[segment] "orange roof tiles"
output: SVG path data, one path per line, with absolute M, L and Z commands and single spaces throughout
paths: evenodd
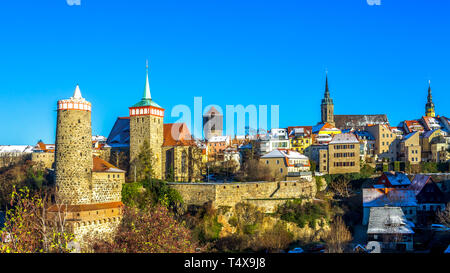
M 120 208 L 124 206 L 124 204 L 120 201 L 118 202 L 101 203 L 93 204 L 72 205 L 60 205 L 60 211 L 63 212 L 67 210 L 69 212 L 77 212 L 86 211 L 99 210 L 115 208 Z M 53 205 L 49 207 L 48 211 L 52 212 L 56 212 L 58 211 L 58 207 L 57 205 Z
M 192 146 L 196 143 L 192 140 L 190 132 L 185 123 L 170 123 L 168 124 L 164 124 L 164 135 L 163 146 Z
M 93 172 L 126 172 L 118 168 L 106 161 L 97 156 L 93 156 Z

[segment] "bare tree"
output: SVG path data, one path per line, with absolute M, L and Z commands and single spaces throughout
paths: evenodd
M 450 202 L 447 204 L 445 209 L 436 213 L 437 220 L 442 224 L 446 226 L 450 226 Z
M 339 178 L 341 179 L 333 180 L 331 181 L 328 186 L 331 191 L 337 196 L 341 198 L 347 198 L 351 196 L 352 194 L 352 190 L 350 182 L 344 178 Z
M 327 245 L 327 253 L 343 253 L 352 239 L 352 236 L 345 223 L 340 215 L 339 217 L 336 217 L 331 225 L 330 231 L 326 239 Z

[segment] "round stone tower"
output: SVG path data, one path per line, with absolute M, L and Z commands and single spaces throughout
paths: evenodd
M 82 97 L 78 84 L 72 98 L 64 100 L 59 100 L 57 104 L 57 117 L 55 163 L 55 174 L 58 202 L 69 205 L 90 204 L 92 197 L 92 170 L 93 166 L 92 147 L 91 110 L 91 104 Z

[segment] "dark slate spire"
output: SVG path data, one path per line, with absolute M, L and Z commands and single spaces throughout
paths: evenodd
M 431 83 L 429 80 L 428 97 L 427 96 L 426 110 L 426 116 L 433 117 L 435 116 L 435 108 L 434 104 L 432 100 Z
M 333 100 L 331 99 L 329 90 L 328 85 L 328 78 L 326 73 L 326 80 L 325 91 L 324 98 L 322 100 L 322 104 L 333 104 Z
M 427 99 L 428 103 L 432 103 L 432 99 L 431 86 L 431 81 L 429 81 L 428 96 L 428 101 Z

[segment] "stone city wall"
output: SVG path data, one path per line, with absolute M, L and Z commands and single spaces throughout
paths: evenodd
M 48 152 L 42 153 L 32 153 L 31 158 L 31 160 L 39 165 L 44 168 L 52 169 L 54 168 L 55 154 L 54 152 Z
M 244 202 L 248 202 L 263 208 L 265 212 L 273 212 L 277 206 L 291 199 L 304 198 L 309 199 L 313 198 L 316 192 L 315 183 L 307 180 L 299 181 L 265 182 L 247 182 L 225 183 L 169 183 L 169 185 L 178 191 L 187 205 L 202 205 L 210 200 L 215 208 L 222 207 L 234 207 L 237 203 Z
M 122 185 L 125 181 L 125 173 L 111 173 L 93 172 L 92 177 L 92 203 L 98 203 L 117 202 L 121 201 L 121 197 Z

